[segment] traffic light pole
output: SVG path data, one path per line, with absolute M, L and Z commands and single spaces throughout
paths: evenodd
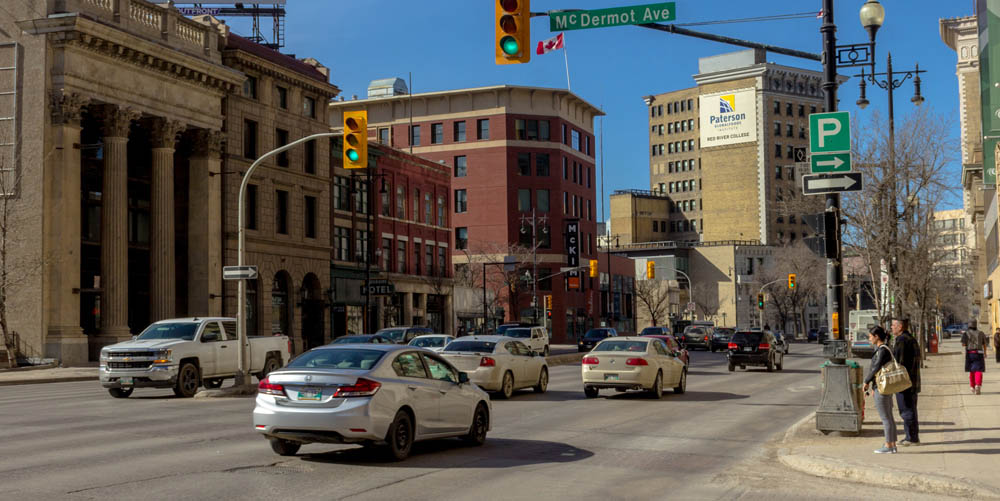
M 834 339 L 841 339 L 846 322 L 845 305 L 843 298 L 842 247 L 840 227 L 840 196 L 836 193 L 826 195 L 826 209 L 834 213 L 836 219 L 834 241 L 835 256 L 827 256 L 827 311 L 832 317 L 830 321 L 830 329 Z M 823 23 L 820 29 L 823 38 L 824 58 L 823 57 L 824 80 L 822 86 L 825 92 L 825 103 L 827 112 L 837 111 L 837 63 L 836 26 L 834 22 L 834 0 L 823 0 Z
M 762 295 L 766 287 L 777 282 L 782 281 L 782 279 L 776 279 L 761 286 L 759 290 L 758 295 Z M 759 325 L 762 329 L 764 325 L 763 319 L 764 313 L 765 308 L 759 308 Z M 766 300 L 763 304 L 766 306 Z

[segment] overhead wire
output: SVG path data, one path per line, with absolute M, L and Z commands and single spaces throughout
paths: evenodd
M 684 23 L 675 23 L 676 26 L 699 26 L 721 24 L 726 24 L 750 22 L 756 22 L 780 20 L 790 20 L 795 19 L 814 18 L 818 16 L 816 11 L 794 13 L 768 16 L 764 16 L 745 18 L 707 21 Z

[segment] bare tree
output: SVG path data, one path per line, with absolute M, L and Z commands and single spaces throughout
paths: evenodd
M 517 310 L 521 295 L 526 291 L 531 292 L 530 284 L 526 286 L 523 277 L 525 266 L 530 266 L 532 258 L 531 249 L 520 245 L 497 242 L 470 242 L 468 246 L 462 250 L 467 264 L 457 266 L 456 283 L 470 287 L 482 289 L 492 293 L 485 294 L 485 304 L 481 298 L 480 303 L 488 312 L 505 301 L 512 316 Z M 508 257 L 513 260 L 512 266 L 504 266 L 504 260 Z
M 661 280 L 636 280 L 636 297 L 641 313 L 644 309 L 650 321 L 652 326 L 666 325 L 667 318 L 669 313 L 671 296 L 670 295 L 670 285 L 669 281 Z
M 10 156 L 4 155 L 0 157 L 0 331 L 9 366 L 14 368 L 17 364 L 17 357 L 22 355 L 17 337 L 10 325 L 11 301 L 11 291 L 39 270 L 41 266 L 41 259 L 31 258 L 21 244 L 25 239 L 18 239 L 16 228 L 25 227 L 28 217 L 20 211 L 20 173 L 16 168 L 16 162 Z
M 696 309 L 701 311 L 703 320 L 714 319 L 717 315 L 721 302 L 718 293 L 718 289 L 714 286 L 714 282 L 703 285 L 695 289 L 695 293 L 691 295 L 691 301 L 695 303 Z M 713 285 L 713 288 L 709 289 L 708 285 Z
M 759 285 L 775 282 L 765 289 L 765 293 L 769 299 L 765 301 L 765 308 L 773 311 L 779 325 L 784 326 L 790 321 L 795 324 L 796 333 L 804 331 L 802 322 L 805 317 L 805 309 L 808 304 L 819 301 L 825 297 L 826 279 L 824 261 L 809 250 L 800 240 L 784 247 L 779 253 L 781 258 L 773 260 L 769 265 L 762 269 L 758 276 Z M 793 289 L 787 286 L 788 274 L 796 274 L 796 285 Z

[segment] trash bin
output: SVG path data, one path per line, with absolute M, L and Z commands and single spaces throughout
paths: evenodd
M 929 353 L 938 353 L 938 337 L 936 332 L 932 332 L 930 337 L 929 344 Z

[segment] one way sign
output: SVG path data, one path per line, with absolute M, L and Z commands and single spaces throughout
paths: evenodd
M 802 177 L 804 195 L 813 195 L 837 193 L 856 191 L 861 191 L 862 187 L 862 176 L 860 172 L 842 172 L 844 173 L 822 174 L 806 175 Z

